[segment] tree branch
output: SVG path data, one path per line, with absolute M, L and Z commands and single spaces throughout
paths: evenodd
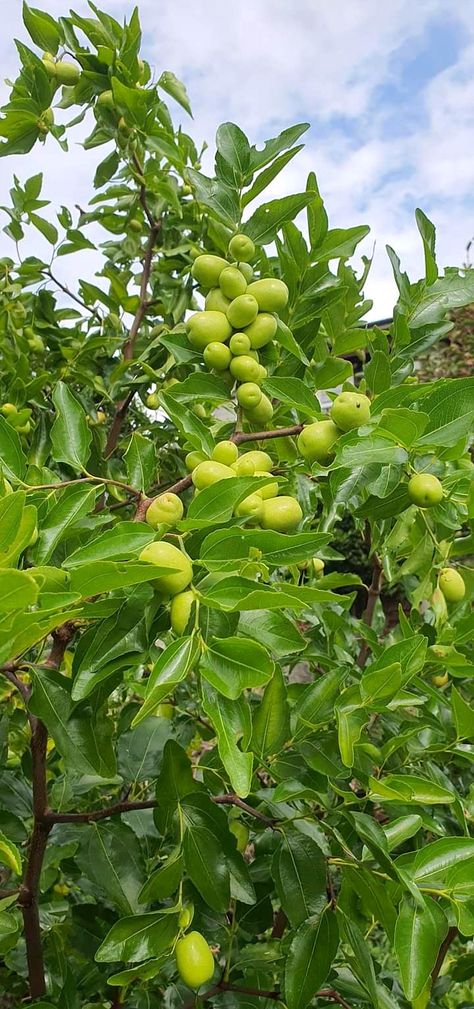
M 26 948 L 30 994 L 31 998 L 41 997 L 46 993 L 46 989 L 38 903 L 40 877 L 49 834 L 53 825 L 47 819 L 48 807 L 47 778 L 46 770 L 48 733 L 46 727 L 36 716 L 30 716 L 30 724 L 32 729 L 31 744 L 33 808 L 33 826 L 23 878 L 19 893 L 18 903 L 22 910 Z M 67 647 L 75 632 L 75 623 L 67 622 L 52 633 L 53 644 L 45 665 L 51 668 L 59 669 Z M 24 699 L 28 700 L 30 690 Z
M 249 988 L 234 984 L 222 980 L 200 996 L 200 1001 L 205 1002 L 216 995 L 227 992 L 232 992 L 259 997 L 269 1000 L 278 1001 L 283 1001 L 283 996 L 279 991 L 271 990 L 263 990 L 256 988 Z M 349 1003 L 334 989 L 328 988 L 316 991 L 312 998 L 322 998 L 331 1000 L 339 1004 L 344 1009 L 351 1009 Z M 183 1009 L 194 1009 L 195 1005 L 195 999 L 181 1007 Z
M 270 440 L 281 437 L 297 436 L 303 429 L 304 424 L 298 424 L 291 427 L 267 431 L 253 432 L 236 432 L 231 436 L 230 440 L 237 444 L 249 442 Z M 170 486 L 164 486 L 159 489 L 159 494 L 166 492 L 180 494 L 190 487 L 192 483 L 191 473 L 176 483 Z M 140 502 L 134 517 L 134 521 L 142 521 L 146 518 L 146 513 L 154 498 L 143 497 Z
M 70 812 L 62 813 L 52 810 L 48 810 L 43 819 L 51 827 L 56 823 L 87 823 L 99 821 L 126 812 L 156 808 L 159 804 L 157 799 L 139 801 L 122 801 L 101 809 L 83 812 Z M 232 805 L 241 809 L 269 827 L 276 829 L 277 821 L 270 818 L 246 803 L 233 793 L 220 796 L 211 796 L 212 801 L 219 805 Z
M 439 949 L 437 958 L 431 974 L 432 984 L 437 980 L 449 947 L 458 934 L 458 930 L 457 927 L 451 926 L 448 930 L 444 940 L 441 944 Z
M 96 317 L 98 316 L 98 310 L 90 307 L 79 297 L 75 294 L 53 274 L 50 269 L 47 269 L 42 272 L 47 276 L 68 296 L 77 303 L 85 310 L 89 312 Z
M 367 626 L 371 628 L 373 620 L 376 604 L 379 598 L 383 580 L 383 570 L 378 554 L 373 554 L 373 561 L 372 580 L 368 592 L 367 604 L 362 619 Z M 357 663 L 361 669 L 364 667 L 370 650 L 370 647 L 366 641 L 363 641 L 357 659 Z
M 30 690 L 29 686 L 22 681 L 17 675 L 15 671 L 16 667 L 14 663 L 6 663 L 0 667 L 0 671 L 6 678 L 20 693 L 26 703 L 29 698 Z

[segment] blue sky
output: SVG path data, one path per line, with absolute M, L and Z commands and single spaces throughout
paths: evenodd
M 467 242 L 474 233 L 474 0 L 454 4 L 438 0 L 358 0 L 331 0 L 243 0 L 233 5 L 217 0 L 142 0 L 140 4 L 145 56 L 157 70 L 171 69 L 186 82 L 194 111 L 192 123 L 180 109 L 173 110 L 198 143 L 205 139 L 210 145 L 207 168 L 211 168 L 215 130 L 221 121 L 233 120 L 257 143 L 302 119 L 311 123 L 304 150 L 272 185 L 271 196 L 302 190 L 308 172 L 315 169 L 333 228 L 368 223 L 373 230 L 362 251 L 369 253 L 375 240 L 376 254 L 366 293 L 374 299 L 373 318 L 389 315 L 396 296 L 384 244 L 393 244 L 413 280 L 421 272 L 422 255 L 414 221 L 414 209 L 420 205 L 437 225 L 440 266 L 462 264 Z M 0 183 L 5 190 L 14 171 L 23 179 L 42 169 L 45 176 L 45 193 L 57 204 L 84 204 L 100 151 L 84 152 L 78 143 L 70 142 L 74 154 L 64 159 L 51 142 L 27 157 L 0 160 Z M 12 38 L 24 38 L 20 0 L 2 0 L 3 27 L 0 54 L 4 76 L 15 74 L 16 60 Z M 101 6 L 118 18 L 131 14 L 132 4 L 121 0 L 104 0 Z M 61 0 L 48 0 L 47 10 L 55 16 L 68 12 Z M 85 0 L 75 0 L 74 9 L 83 15 L 89 12 Z M 80 272 L 97 264 L 86 256 Z M 0 254 L 10 250 L 0 237 Z

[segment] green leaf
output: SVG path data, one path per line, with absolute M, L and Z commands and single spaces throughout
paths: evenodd
M 233 123 L 227 122 L 219 126 L 216 135 L 216 146 L 220 156 L 233 168 L 236 173 L 236 180 L 243 180 L 247 172 L 250 161 L 250 146 L 247 138 L 241 129 Z
M 115 774 L 115 758 L 111 742 L 112 724 L 107 726 L 103 717 L 97 721 L 91 717 L 91 710 L 87 708 L 74 709 L 68 688 L 69 684 L 66 678 L 52 670 L 36 669 L 34 673 L 33 690 L 29 703 L 29 710 L 44 722 L 54 740 L 56 747 L 65 759 L 69 769 L 77 773 L 97 775 L 108 778 Z
M 51 438 L 53 458 L 57 461 L 64 462 L 76 470 L 83 471 L 89 458 L 91 441 L 91 433 L 86 421 L 86 413 L 67 385 L 60 380 L 54 389 L 52 398 L 56 411 L 56 418 L 51 431 Z
M 275 340 L 290 353 L 297 358 L 304 364 L 308 366 L 309 362 L 302 348 L 294 337 L 292 332 L 285 322 L 278 317 L 277 318 L 277 328 L 275 336 Z M 350 367 L 349 372 L 352 371 Z
M 375 1009 L 379 1008 L 379 998 L 373 961 L 363 934 L 357 924 L 353 921 L 339 909 L 340 916 L 339 920 L 342 936 L 351 947 L 354 956 L 347 956 L 350 967 L 369 997 L 371 1003 Z
M 145 523 L 138 523 L 131 521 L 124 521 L 117 524 L 103 533 L 95 535 L 85 546 L 81 546 L 65 559 L 64 566 L 69 569 L 89 562 L 115 559 L 120 560 L 126 560 L 136 556 L 146 545 L 154 540 L 156 533 Z
M 266 245 L 275 240 L 284 223 L 291 221 L 310 203 L 314 196 L 312 192 L 305 192 L 273 200 L 260 206 L 254 213 L 251 218 L 242 225 L 241 231 L 252 239 L 257 245 Z
M 263 167 L 271 161 L 282 152 L 293 146 L 302 134 L 309 129 L 309 123 L 301 123 L 286 129 L 276 138 L 264 142 L 262 149 L 258 150 L 256 146 L 252 146 L 251 151 L 251 167 L 254 172 Z
M 385 465 L 391 464 L 396 465 L 405 465 L 408 460 L 408 454 L 404 448 L 393 444 L 392 440 L 374 433 L 348 444 L 340 444 L 336 449 L 337 454 L 336 459 L 339 466 L 350 468 L 367 465 L 374 463 Z
M 21 876 L 22 866 L 21 854 L 15 844 L 6 837 L 4 833 L 0 830 L 0 863 L 6 866 L 14 872 L 16 876 Z
M 246 578 L 231 575 L 216 582 L 211 581 L 209 587 L 201 582 L 199 586 L 201 596 L 206 605 L 227 611 L 263 610 L 288 608 L 295 609 L 303 609 L 317 604 L 330 603 L 342 605 L 347 604 L 348 598 L 330 591 L 306 586 L 296 586 L 286 582 L 273 582 L 269 585 L 258 583 Z
M 264 381 L 264 389 L 268 396 L 272 398 L 274 397 L 298 410 L 300 412 L 307 416 L 314 417 L 320 413 L 320 405 L 318 399 L 310 390 L 307 383 L 300 379 L 288 377 L 281 378 L 277 377 L 273 377 Z
M 127 476 L 129 484 L 138 490 L 145 492 L 152 484 L 156 478 L 156 456 L 154 443 L 138 432 L 134 432 L 131 437 L 124 455 L 127 471 Z
M 320 390 L 333 389 L 340 385 L 353 376 L 353 368 L 351 362 L 335 357 L 328 357 L 325 361 L 320 364 L 313 366 L 312 371 L 313 380 L 311 384 L 315 390 Z
M 378 427 L 379 430 L 387 431 L 389 433 L 406 448 L 410 448 L 418 439 L 423 433 L 429 421 L 428 414 L 401 407 L 397 409 L 387 409 L 383 410 Z
M 44 564 L 50 559 L 60 542 L 70 533 L 74 530 L 77 524 L 82 518 L 93 510 L 97 493 L 97 487 L 90 487 L 86 485 L 72 485 L 59 492 L 56 502 L 48 513 L 41 526 L 38 542 L 34 551 L 35 560 L 39 565 Z M 75 586 L 73 591 L 80 591 Z
M 428 286 L 422 285 L 413 300 L 408 317 L 410 329 L 415 329 L 419 327 L 445 319 L 447 314 L 453 310 L 472 303 L 474 299 L 474 277 L 469 269 L 464 275 L 456 272 L 449 272 Z
M 413 775 L 402 775 L 390 774 L 379 780 L 369 778 L 370 789 L 369 794 L 371 800 L 380 802 L 393 801 L 408 803 L 412 802 L 429 805 L 451 803 L 455 802 L 455 794 L 447 789 L 442 787 L 431 780 Z
M 222 856 L 222 847 L 220 839 L 214 832 L 196 822 L 186 830 L 183 848 L 187 873 L 206 904 L 213 910 L 221 913 L 226 911 L 230 900 L 230 876 L 228 867 L 225 860 Z
M 274 482 L 274 476 L 260 477 L 249 476 L 224 479 L 201 491 L 199 495 L 193 498 L 187 512 L 187 520 L 180 524 L 180 528 L 193 527 L 191 520 L 205 520 L 207 525 L 211 525 L 217 522 L 226 522 L 232 517 L 235 507 L 248 495 Z
M 223 639 L 213 638 L 203 653 L 200 668 L 203 676 L 214 688 L 226 697 L 232 700 L 236 700 L 245 689 L 258 687 L 266 684 L 273 674 L 274 664 L 265 648 L 253 641 L 235 637 L 229 637 Z
M 194 667 L 199 657 L 200 651 L 198 640 L 195 636 L 180 638 L 173 642 L 164 650 L 155 664 L 147 683 L 147 690 L 144 703 L 133 720 L 132 727 L 136 726 L 152 713 L 160 701 L 171 693 L 176 685 L 184 680 Z
M 295 624 L 283 613 L 271 610 L 267 611 L 246 611 L 241 614 L 239 622 L 239 631 L 246 637 L 250 637 L 266 647 L 279 659 L 302 651 L 306 646 L 305 640 L 298 630 Z
M 325 534 L 311 533 L 284 534 L 272 531 L 231 528 L 213 532 L 206 537 L 201 548 L 200 559 L 208 570 L 216 570 L 221 571 L 238 569 L 242 561 L 250 556 L 255 557 L 257 551 L 269 566 L 283 567 L 310 559 L 329 542 L 329 536 Z
M 304 922 L 299 927 L 291 943 L 285 965 L 284 986 L 286 1003 L 289 1009 L 304 1009 L 313 1000 L 315 992 L 320 989 L 328 974 L 332 963 L 336 955 L 339 942 L 339 935 L 336 917 L 331 911 L 325 911 L 318 917 Z
M 371 355 L 370 360 L 364 369 L 364 376 L 370 390 L 376 395 L 389 388 L 391 384 L 391 371 L 389 358 L 387 354 L 380 350 L 375 350 Z
M 308 686 L 299 697 L 292 711 L 292 716 L 295 722 L 294 741 L 300 740 L 311 734 L 316 728 L 327 723 L 333 715 L 334 703 L 341 689 L 341 675 L 339 671 L 333 670 L 322 675 L 313 683 Z
M 169 71 L 163 71 L 158 81 L 158 87 L 160 87 L 184 108 L 192 118 L 192 113 L 186 89 L 183 83 L 177 78 L 173 72 Z
M 423 243 L 425 262 L 425 271 L 427 284 L 432 284 L 438 278 L 438 272 L 435 253 L 436 231 L 434 226 L 421 209 L 415 209 L 415 218 Z
M 282 843 L 275 853 L 272 864 L 272 875 L 276 885 L 282 906 L 292 926 L 296 927 L 311 916 L 320 914 L 327 902 L 326 887 L 326 860 L 320 847 L 311 837 L 294 830 L 284 834 Z
M 241 199 L 242 207 L 244 208 L 269 186 L 273 180 L 293 158 L 297 154 L 303 149 L 304 145 L 298 145 L 298 146 L 283 153 L 278 157 L 266 168 L 257 176 L 249 190 L 243 194 Z M 254 149 L 252 147 L 252 154 Z
M 156 791 L 160 805 L 175 805 L 182 799 L 190 793 L 202 790 L 202 785 L 194 779 L 190 761 L 182 747 L 171 738 L 165 745 L 161 770 L 157 780 Z
M 411 1001 L 419 996 L 428 980 L 434 967 L 440 946 L 447 932 L 448 923 L 442 908 L 430 897 L 425 897 L 423 907 L 416 905 L 409 899 L 404 898 L 400 906 L 395 932 L 395 950 L 398 961 L 404 993 L 407 999 Z
M 71 575 L 70 588 L 84 597 L 88 597 L 144 582 L 152 582 L 161 575 L 169 573 L 172 569 L 151 565 L 146 562 L 128 562 L 102 561 L 99 566 L 95 561 L 73 568 Z
M 242 752 L 237 744 L 239 740 L 246 741 L 250 733 L 250 712 L 247 702 L 242 698 L 237 701 L 230 701 L 208 686 L 203 684 L 203 708 L 210 719 L 217 736 L 219 754 L 229 778 L 233 791 L 242 798 L 246 798 L 251 789 L 253 765 L 253 753 Z
M 9 480 L 16 482 L 24 478 L 26 471 L 26 458 L 23 452 L 20 438 L 15 429 L 8 424 L 4 417 L 0 415 L 0 467 L 5 477 Z
M 25 571 L 20 571 L 9 569 L 0 569 L 0 580 L 2 588 L 0 598 L 0 611 L 6 612 L 14 610 L 23 609 L 35 604 L 39 591 L 39 587 L 33 578 Z
M 99 164 L 96 170 L 94 178 L 94 188 L 100 188 L 113 177 L 118 168 L 120 161 L 118 153 L 114 150 Z
M 451 702 L 456 729 L 457 739 L 474 740 L 474 711 L 471 705 L 466 701 L 458 690 L 453 685 L 451 693 Z
M 177 889 L 182 879 L 184 864 L 183 856 L 180 849 L 176 849 L 162 865 L 149 876 L 138 896 L 139 903 L 147 903 L 158 900 L 164 900 L 173 895 Z
M 414 858 L 409 856 L 400 856 L 398 861 L 401 865 L 409 867 L 410 873 L 417 883 L 432 884 L 443 884 L 446 879 L 446 875 L 453 867 L 465 862 L 471 862 L 474 858 L 474 839 L 467 837 L 445 837 L 437 840 L 425 846 L 415 854 Z
M 138 895 L 145 881 L 145 868 L 138 841 L 132 829 L 120 820 L 115 820 L 87 824 L 81 832 L 81 845 L 75 860 L 85 877 L 90 880 L 113 904 L 122 914 L 132 914 L 139 909 Z
M 50 244 L 54 245 L 58 240 L 58 232 L 55 226 L 46 220 L 35 214 L 30 212 L 29 215 L 29 220 L 46 239 Z
M 366 237 L 370 230 L 369 226 L 358 226 L 348 229 L 334 229 L 327 232 L 321 244 L 315 250 L 318 262 L 339 258 L 346 259 L 353 255 L 358 244 Z
M 422 400 L 423 410 L 429 417 L 429 422 L 425 431 L 418 441 L 418 446 L 429 445 L 450 447 L 456 445 L 459 440 L 471 432 L 474 419 L 474 378 L 445 380 L 436 384 L 432 392 Z
M 56 54 L 61 40 L 60 32 L 57 24 L 51 16 L 45 12 L 34 8 L 30 8 L 24 1 L 22 11 L 23 21 L 28 32 L 34 44 L 43 50 Z
M 170 950 L 178 933 L 178 912 L 173 909 L 169 909 L 169 913 L 163 912 L 158 912 L 146 914 L 138 914 L 131 917 L 124 917 L 113 925 L 94 956 L 97 962 L 108 962 L 121 961 L 135 963 L 157 956 Z
M 266 687 L 260 702 L 254 712 L 251 743 L 251 747 L 257 755 L 265 757 L 270 754 L 277 754 L 282 746 L 290 738 L 290 714 L 287 699 L 286 687 L 280 667 L 276 667 L 272 678 Z

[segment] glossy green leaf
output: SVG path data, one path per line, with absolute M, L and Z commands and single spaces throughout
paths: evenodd
M 292 926 L 296 927 L 311 916 L 320 914 L 326 903 L 326 864 L 324 856 L 316 842 L 309 837 L 296 831 L 285 832 L 283 840 L 274 857 L 272 867 L 272 873 L 279 895 L 282 906 Z
M 86 421 L 85 411 L 70 389 L 64 382 L 59 381 L 53 392 L 53 401 L 56 412 L 56 418 L 51 431 L 51 437 L 53 456 L 56 460 L 64 462 L 76 470 L 83 472 L 89 458 L 91 441 L 91 433 Z
M 281 670 L 277 665 L 272 678 L 266 687 L 260 702 L 256 708 L 253 715 L 251 746 L 255 753 L 264 757 L 268 755 L 277 753 L 290 736 L 290 710 L 288 704 L 285 684 Z
M 413 1000 L 420 994 L 429 978 L 437 957 L 438 951 L 448 929 L 448 923 L 442 908 L 430 897 L 425 897 L 423 908 L 415 905 L 408 899 L 403 900 L 400 907 L 395 932 L 395 947 L 404 992 L 407 999 Z
M 274 664 L 265 648 L 255 642 L 235 637 L 231 637 L 223 639 L 213 638 L 202 655 L 200 667 L 203 676 L 214 688 L 226 697 L 232 699 L 238 698 L 244 689 L 260 687 L 269 681 L 274 671 Z
M 160 912 L 145 914 L 138 914 L 131 917 L 124 917 L 114 924 L 96 953 L 94 958 L 99 962 L 108 962 L 121 961 L 135 963 L 166 952 L 171 949 L 178 931 L 178 917 L 177 912 L 166 913 Z
M 198 661 L 200 653 L 199 643 L 196 637 L 182 637 L 171 643 L 162 653 L 156 663 L 148 680 L 146 694 L 144 703 L 131 724 L 136 726 L 151 714 L 161 700 L 171 693 L 175 686 L 186 678 Z
M 331 911 L 326 911 L 300 925 L 292 940 L 286 960 L 284 982 L 285 998 L 288 1009 L 304 1009 L 312 1000 L 316 991 L 320 989 L 325 981 L 337 952 L 339 935 L 336 917 Z

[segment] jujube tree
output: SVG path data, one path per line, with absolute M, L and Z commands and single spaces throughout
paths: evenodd
M 3 233 L 15 243 L 0 263 L 1 410 L 0 419 L 0 667 L 2 674 L 0 822 L 0 987 L 14 1005 L 29 997 L 56 1007 L 193 1005 L 193 988 L 208 1002 L 233 1007 L 282 1001 L 289 1009 L 334 1003 L 376 1007 L 453 1005 L 474 971 L 467 943 L 474 930 L 472 639 L 473 484 L 469 446 L 474 410 L 473 379 L 416 382 L 416 357 L 449 332 L 448 310 L 474 301 L 473 272 L 436 266 L 434 225 L 417 210 L 426 276 L 412 284 L 389 248 L 399 296 L 390 327 L 366 327 L 363 288 L 371 263 L 363 256 L 360 274 L 349 263 L 369 228 L 331 229 L 313 171 L 303 192 L 261 203 L 262 193 L 300 150 L 303 123 L 256 147 L 232 122 L 217 130 L 214 177 L 205 176 L 193 138 L 172 122 L 167 95 L 190 113 L 186 89 L 169 70 L 158 74 L 140 57 L 141 30 L 136 10 L 124 26 L 91 3 L 91 17 L 61 17 L 23 6 L 30 46 L 17 42 L 21 67 L 0 121 L 1 155 L 27 154 L 36 143 L 55 145 L 67 171 L 69 137 L 82 120 L 92 125 L 84 147 L 108 149 L 96 169 L 89 206 L 55 212 L 42 197 L 42 175 L 14 181 Z M 340 523 L 348 515 L 373 564 L 370 584 L 340 564 Z M 75 254 L 96 248 L 99 266 L 95 277 L 76 279 Z M 51 248 L 51 256 L 22 255 L 22 240 L 37 231 Z M 71 264 L 67 284 L 58 262 Z

